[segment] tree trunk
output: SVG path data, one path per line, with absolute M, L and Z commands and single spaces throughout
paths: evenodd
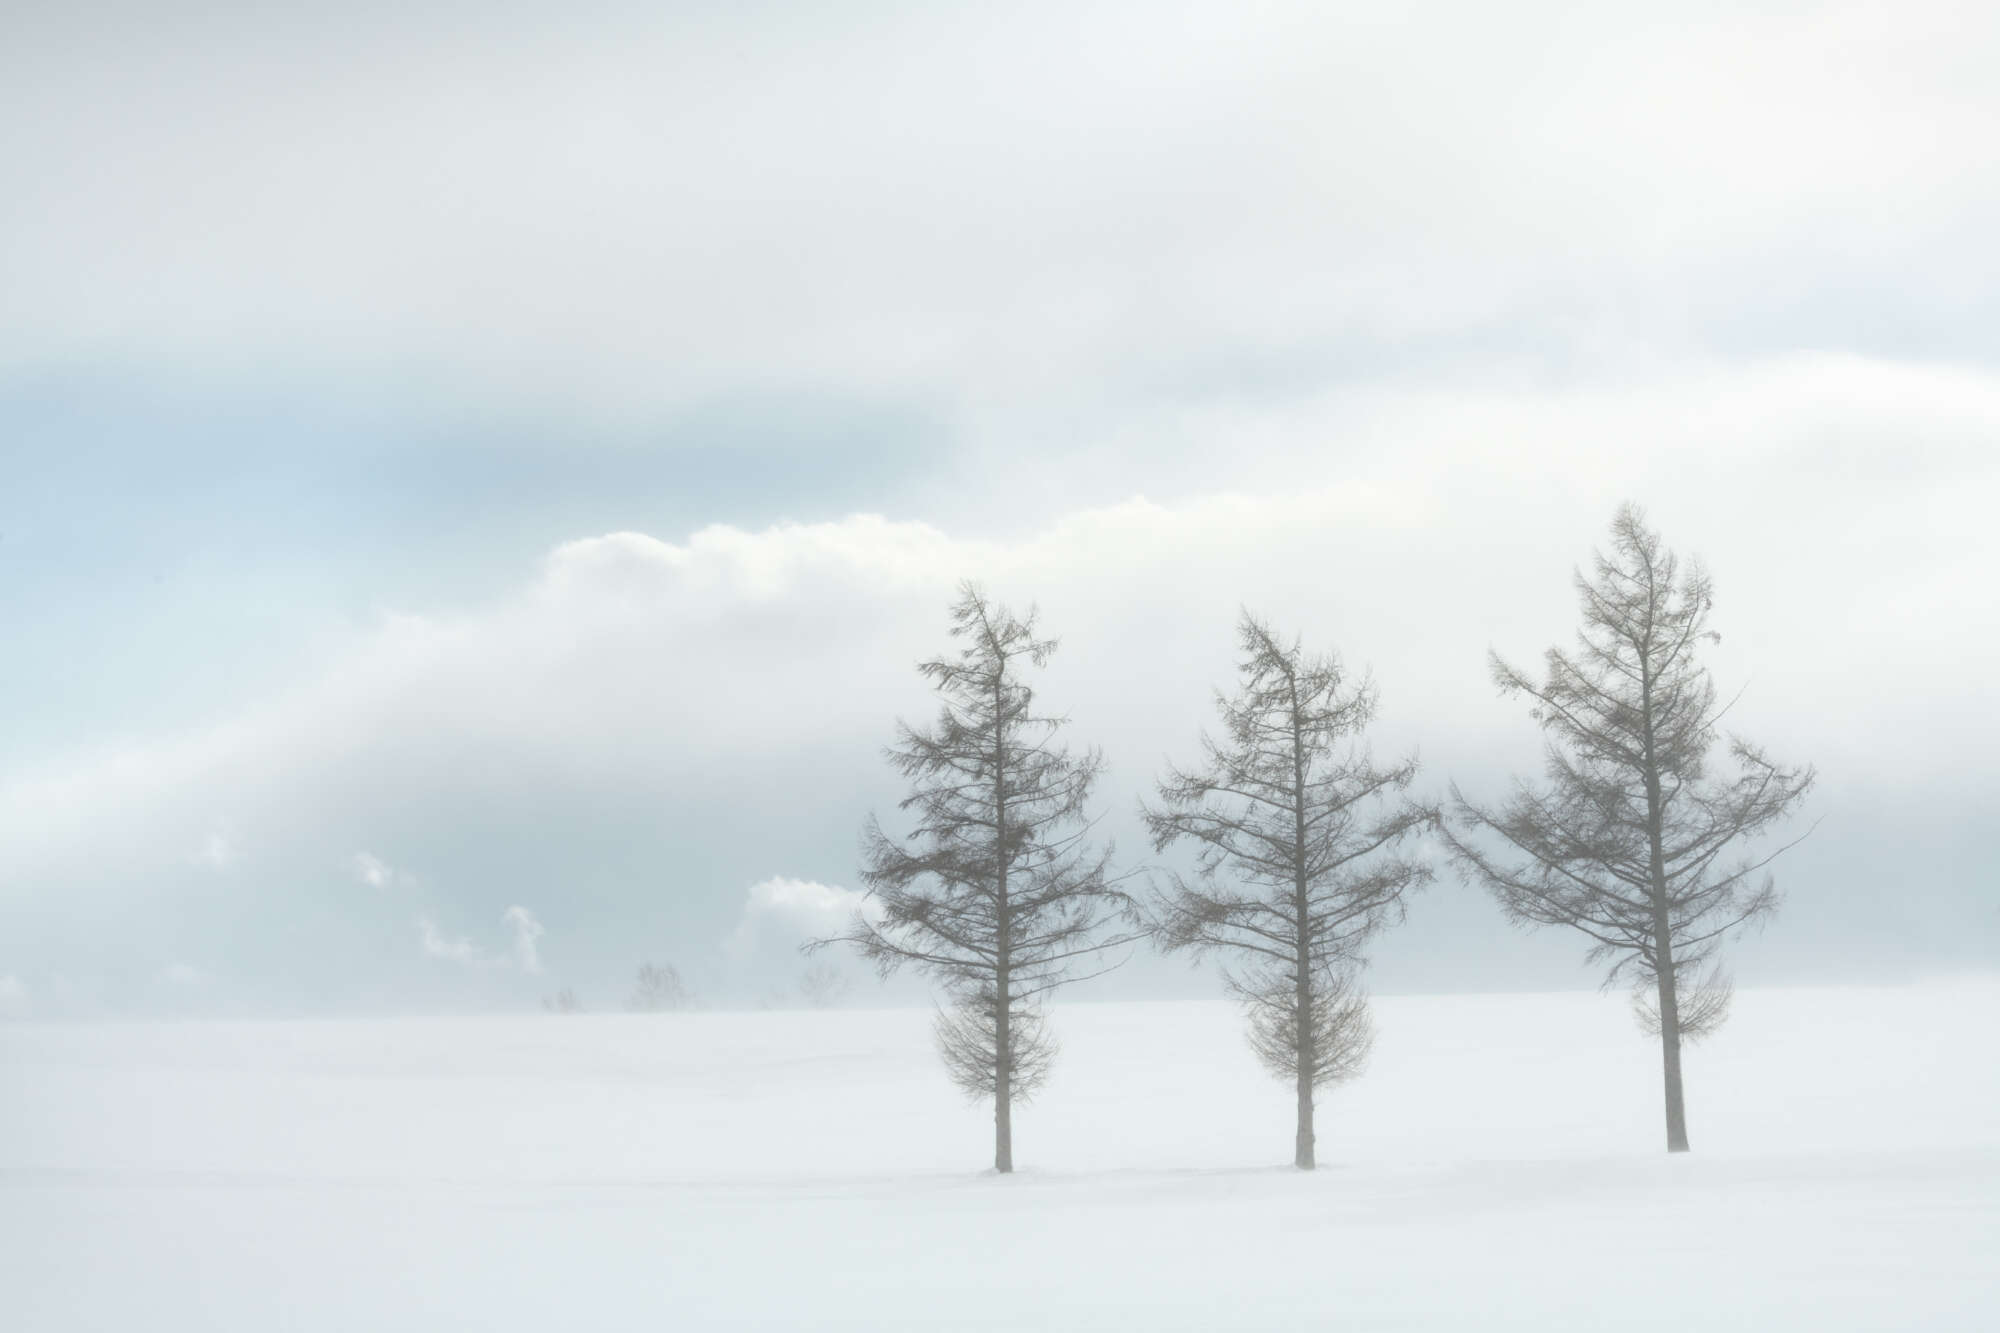
M 1298 947 L 1295 982 L 1296 1043 L 1295 1048 L 1297 1113 L 1295 1148 L 1295 1168 L 1307 1170 L 1316 1168 L 1313 1090 L 1313 1075 L 1316 1065 L 1316 1035 L 1313 1025 L 1310 956 L 1311 923 L 1306 870 L 1305 789 L 1305 750 L 1296 677 L 1289 674 L 1294 754 L 1294 812 L 1295 906 Z
M 1681 1065 L 1681 1041 L 1672 930 L 1667 900 L 1659 816 L 1656 812 L 1652 820 L 1651 867 L 1658 1016 L 1662 1051 L 1666 1131 L 1668 1152 L 1688 1152 Z M 1648 774 L 1648 793 L 1658 812 L 1658 781 Z
M 1669 939 L 1663 939 L 1662 965 L 1658 970 L 1657 1000 L 1662 1049 L 1667 1146 L 1669 1152 L 1688 1152 L 1689 1148 L 1684 1107 L 1681 1065 L 1681 1040 L 1677 1003 L 1677 991 Z
M 996 721 L 994 760 L 995 864 L 995 963 L 996 1012 L 995 1017 L 995 1148 L 994 1167 L 997 1173 L 1013 1172 L 1011 1136 L 1011 923 L 1008 900 L 1009 855 L 1006 821 L 1006 760 L 1004 698 L 997 675 L 993 686 Z
M 1655 748 L 1652 698 L 1653 674 L 1650 662 L 1642 667 L 1643 775 L 1648 808 L 1648 821 L 1650 897 L 1653 915 L 1657 1000 L 1662 1053 L 1667 1148 L 1670 1153 L 1689 1151 L 1684 1109 L 1674 950 L 1663 849 L 1664 800 Z
M 1649 771 L 1645 779 L 1652 812 L 1650 819 L 1652 902 L 1654 921 L 1654 956 L 1659 1024 L 1662 1048 L 1665 1113 L 1668 1152 L 1689 1151 L 1684 1108 L 1675 960 L 1660 832 L 1661 824 L 1659 785 L 1656 775 Z
M 1297 1076 L 1297 1123 L 1295 1143 L 1295 1166 L 1300 1169 L 1315 1169 L 1314 1099 L 1309 1069 L 1302 1065 Z
M 1000 1006 L 996 1014 L 995 1099 L 994 1117 L 995 1127 L 995 1149 L 994 1166 L 997 1173 L 1011 1173 L 1013 1169 L 1011 1145 L 1011 1053 L 1010 1006 L 1006 993 L 1006 983 L 1003 976 L 1000 994 Z
M 1294 1166 L 1305 1171 L 1315 1168 L 1314 1088 L 1312 1075 L 1316 1062 L 1316 1034 L 1312 1025 L 1310 974 L 1302 945 L 1298 968 L 1295 993 L 1296 1049 L 1295 1053 L 1297 1110 Z M 1305 938 L 1304 925 L 1301 921 L 1301 940 Z

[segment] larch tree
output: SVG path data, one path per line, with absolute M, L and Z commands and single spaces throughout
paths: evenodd
M 1363 738 L 1378 703 L 1370 680 L 1350 681 L 1336 655 L 1312 657 L 1246 613 L 1240 622 L 1241 680 L 1235 695 L 1216 694 L 1223 735 L 1202 737 L 1203 762 L 1193 770 L 1170 768 L 1144 815 L 1157 853 L 1184 842 L 1194 845 L 1193 873 L 1171 873 L 1154 907 L 1156 937 L 1163 949 L 1221 956 L 1227 984 L 1247 1009 L 1252 1048 L 1269 1070 L 1293 1084 L 1296 1096 L 1295 1166 L 1315 1166 L 1315 1090 L 1357 1074 L 1372 1040 L 1372 1024 L 1357 976 L 1368 940 L 1403 916 L 1405 896 L 1432 880 L 1433 870 L 1413 844 L 1437 821 L 1438 811 L 1406 796 L 1419 767 L 1414 756 L 1384 767 L 1373 760 Z
M 1641 1027 L 1661 1041 L 1667 1149 L 1688 1150 L 1681 1061 L 1682 1044 L 1714 1031 L 1727 1015 L 1731 986 L 1716 957 L 1723 941 L 1774 911 L 1779 897 L 1767 867 L 1788 845 L 1759 839 L 1796 808 L 1815 780 L 1811 767 L 1786 767 L 1741 737 L 1728 736 L 1724 763 L 1715 762 L 1723 707 L 1697 650 L 1720 637 L 1708 628 L 1713 585 L 1699 562 L 1681 563 L 1629 503 L 1614 516 L 1609 554 L 1597 553 L 1591 576 L 1574 575 L 1583 621 L 1574 650 L 1548 649 L 1539 681 L 1492 654 L 1491 675 L 1504 694 L 1526 696 L 1546 738 L 1544 784 L 1519 783 L 1504 804 L 1481 806 L 1454 789 L 1446 839 L 1462 871 L 1489 889 L 1516 924 L 1569 926 L 1588 938 L 1591 961 L 1609 961 L 1606 985 L 1630 980 Z
M 1045 1019 L 1044 1000 L 1058 986 L 1107 970 L 1119 960 L 1109 953 L 1139 937 L 1135 931 L 1108 930 L 1117 919 L 1132 919 L 1132 904 L 1108 872 L 1110 850 L 1092 847 L 1088 801 L 1103 764 L 1098 751 L 1073 752 L 1057 740 L 1065 719 L 1037 711 L 1025 669 L 1043 667 L 1057 643 L 1037 635 L 1033 611 L 1018 619 L 968 583 L 950 612 L 959 650 L 918 665 L 944 699 L 935 723 L 925 729 L 902 724 L 886 758 L 912 785 L 899 807 L 915 817 L 907 834 L 893 838 L 872 816 L 864 831 L 862 878 L 869 897 L 845 934 L 808 945 L 851 944 L 885 976 L 912 966 L 936 979 L 947 998 L 936 1023 L 937 1048 L 952 1079 L 970 1096 L 993 1101 L 995 1167 L 1001 1173 L 1013 1170 L 1012 1108 L 1045 1082 L 1056 1048 Z

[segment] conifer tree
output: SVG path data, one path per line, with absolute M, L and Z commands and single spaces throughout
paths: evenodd
M 1197 850 L 1194 875 L 1174 875 L 1156 907 L 1158 940 L 1164 949 L 1223 956 L 1227 984 L 1248 1010 L 1252 1047 L 1268 1069 L 1293 1084 L 1296 1097 L 1295 1166 L 1315 1167 L 1315 1091 L 1358 1073 L 1372 1040 L 1372 1025 L 1357 977 L 1368 939 L 1403 916 L 1405 895 L 1432 880 L 1433 870 L 1409 845 L 1437 820 L 1437 810 L 1403 796 L 1419 768 L 1415 758 L 1378 766 L 1361 738 L 1377 707 L 1372 682 L 1350 680 L 1336 656 L 1312 657 L 1246 613 L 1238 626 L 1242 681 L 1234 696 L 1216 695 L 1224 736 L 1202 738 L 1204 762 L 1193 770 L 1171 769 L 1159 786 L 1159 802 L 1144 812 L 1157 852 L 1187 841 Z
M 1767 865 L 1786 848 L 1757 840 L 1792 812 L 1815 782 L 1811 767 L 1786 767 L 1741 737 L 1729 736 L 1722 763 L 1715 754 L 1724 707 L 1697 652 L 1720 637 L 1707 627 L 1714 600 L 1711 579 L 1697 561 L 1684 567 L 1629 503 L 1614 516 L 1610 554 L 1597 554 L 1591 576 L 1575 575 L 1583 621 L 1574 650 L 1548 649 L 1540 681 L 1493 655 L 1490 669 L 1503 694 L 1526 696 L 1547 740 L 1544 784 L 1517 783 L 1512 797 L 1496 807 L 1474 803 L 1454 787 L 1447 841 L 1467 877 L 1486 886 L 1516 924 L 1569 926 L 1587 937 L 1591 961 L 1610 961 L 1606 984 L 1630 979 L 1641 1026 L 1661 1041 L 1667 1146 L 1674 1153 L 1689 1149 L 1681 1068 L 1682 1043 L 1710 1033 L 1726 1018 L 1731 987 L 1716 958 L 1723 940 L 1773 913 L 1779 898 Z
M 1044 1083 L 1056 1050 L 1045 1012 L 1046 997 L 1057 987 L 1116 965 L 1112 951 L 1138 937 L 1108 930 L 1115 918 L 1131 916 L 1131 902 L 1109 874 L 1110 850 L 1092 847 L 1088 803 L 1103 762 L 1097 750 L 1074 752 L 1057 742 L 1065 719 L 1038 711 L 1026 671 L 1044 666 L 1057 643 L 1037 635 L 1034 612 L 1018 619 L 968 583 L 950 612 L 959 650 L 919 664 L 943 700 L 936 721 L 925 729 L 902 724 L 887 759 L 912 784 L 900 808 L 914 817 L 907 834 L 892 837 L 871 817 L 863 833 L 866 904 L 845 934 L 813 945 L 848 942 L 885 975 L 911 965 L 935 978 L 945 995 L 936 1026 L 937 1047 L 951 1077 L 968 1095 L 992 1099 L 996 1171 L 1012 1171 L 1012 1108 Z

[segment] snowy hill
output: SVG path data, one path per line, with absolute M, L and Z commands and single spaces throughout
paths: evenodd
M 1290 1094 L 1251 1062 L 1235 1011 L 1221 1003 L 1069 1005 L 1055 1012 L 1063 1052 L 1051 1088 L 1016 1116 L 1017 1176 L 991 1176 L 989 1113 L 960 1101 L 935 1063 L 925 1011 L 787 1012 L 322 1022 L 0 1026 L 0 1238 L 8 1328 L 298 1330 L 842 1328 L 1985 1329 L 2000 1327 L 2000 1076 L 1991 1052 L 2000 985 L 1985 982 L 1892 989 L 1743 991 L 1731 1026 L 1688 1058 L 1692 1156 L 1663 1153 L 1656 1046 L 1636 1033 L 1618 994 L 1385 997 L 1374 1063 L 1363 1079 L 1322 1098 L 1320 1172 L 1290 1170 Z

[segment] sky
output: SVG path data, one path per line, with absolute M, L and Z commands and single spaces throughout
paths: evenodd
M 1999 709 L 2000 573 L 2000 170 L 2000 12 L 1984 4 L 1038 4 L 0 5 L 0 794 L 0 1013 L 15 1016 L 473 1011 L 529 1007 L 560 988 L 615 1009 L 640 962 L 673 962 L 713 1004 L 794 997 L 801 940 L 839 924 L 856 902 L 859 828 L 903 794 L 880 749 L 935 704 L 913 664 L 943 649 L 954 586 L 971 577 L 1062 639 L 1038 686 L 1077 744 L 1104 747 L 1100 828 L 1129 870 L 1149 861 L 1134 809 L 1165 762 L 1192 759 L 1246 607 L 1376 678 L 1382 753 L 1420 752 L 1419 791 L 1497 794 L 1541 763 L 1534 723 L 1490 684 L 1487 651 L 1529 664 L 1576 628 L 1571 582 L 1627 499 L 1716 577 L 1714 670 L 1739 732 L 1821 775 L 1779 874 L 1784 911 L 1731 952 L 1738 984 L 1876 981 L 1992 970 L 2000 959 Z M 1481 894 L 1444 874 L 1376 946 L 1369 983 L 1385 992 L 1590 987 L 1579 940 L 1512 930 Z M 1087 995 L 1212 994 L 1214 974 L 1142 956 Z M 878 990 L 854 961 L 857 997 L 920 1001 L 921 985 Z

